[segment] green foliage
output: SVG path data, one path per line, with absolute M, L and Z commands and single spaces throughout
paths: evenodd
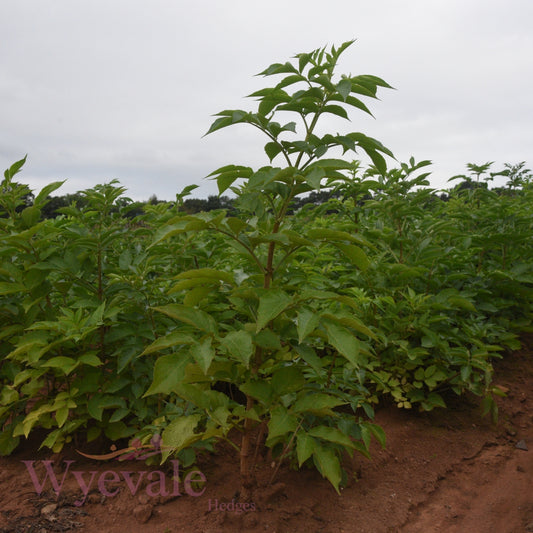
M 372 422 L 375 404 L 387 397 L 400 407 L 427 410 L 445 407 L 448 396 L 469 391 L 482 397 L 482 410 L 496 418 L 498 389 L 491 385 L 492 360 L 520 346 L 519 333 L 532 330 L 533 302 L 532 195 L 530 171 L 515 164 L 498 173 L 509 178 L 506 190 L 495 190 L 478 181 L 493 165 L 467 165 L 470 175 L 444 197 L 428 187 L 428 161 L 402 163 L 388 170 L 384 158 L 393 154 L 376 140 L 359 133 L 318 135 L 321 119 L 332 114 L 346 120 L 351 109 L 370 113 L 363 99 L 376 99 L 378 89 L 390 87 L 381 79 L 370 75 L 336 77 L 338 57 L 353 43 L 349 43 L 296 56 L 294 62 L 272 64 L 261 75 L 282 77 L 274 86 L 255 92 L 257 111 L 226 110 L 218 114 L 208 133 L 236 124 L 252 125 L 266 136 L 265 152 L 270 164 L 256 170 L 232 163 L 211 173 L 221 194 L 230 189 L 236 199 L 194 203 L 184 199 L 195 187 L 185 187 L 173 203 L 150 201 L 139 211 L 115 181 L 82 192 L 47 218 L 47 206 L 60 182 L 50 184 L 36 195 L 14 180 L 26 158 L 6 170 L 0 190 L 0 454 L 9 454 L 38 427 L 46 431 L 42 445 L 57 451 L 74 438 L 78 447 L 96 438 L 131 439 L 145 443 L 161 434 L 163 460 L 175 453 L 191 465 L 199 449 L 211 449 L 216 439 L 227 439 L 241 454 L 242 498 L 249 497 L 254 485 L 253 463 L 261 446 L 269 447 L 278 467 L 285 461 L 297 468 L 313 466 L 339 491 L 343 481 L 342 458 L 355 452 L 369 456 L 373 440 L 384 447 L 384 431 Z M 333 152 L 358 156 L 361 151 L 372 161 L 365 171 L 361 161 L 335 157 Z
M 2 338 L 0 376 L 2 384 L 0 418 L 4 433 L 0 453 L 10 453 L 22 435 L 27 437 L 34 428 L 41 427 L 49 430 L 43 445 L 57 451 L 76 434 L 84 432 L 90 441 L 102 434 L 111 439 L 125 438 L 143 429 L 146 424 L 158 418 L 161 410 L 160 401 L 141 399 L 152 378 L 153 360 L 139 356 L 145 347 L 164 331 L 165 325 L 154 323 L 152 307 L 154 295 L 161 292 L 154 269 L 158 259 L 145 253 L 149 233 L 142 223 L 134 228 L 121 210 L 121 199 L 124 189 L 112 182 L 83 192 L 84 207 L 71 206 L 63 209 L 63 215 L 53 220 L 41 220 L 40 214 L 29 210 L 40 210 L 59 183 L 48 185 L 36 197 L 32 206 L 18 210 L 28 189 L 12 182 L 12 177 L 22 166 L 23 161 L 8 169 L 2 188 L 9 193 L 2 196 L 1 206 L 8 217 L 0 218 L 0 323 Z M 170 412 L 182 409 L 171 404 Z

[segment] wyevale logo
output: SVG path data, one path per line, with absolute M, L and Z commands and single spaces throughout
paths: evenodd
M 60 480 L 56 475 L 53 468 L 54 462 L 50 460 L 37 461 L 27 460 L 23 462 L 27 469 L 36 491 L 40 495 L 44 490 L 48 480 L 56 495 L 59 496 L 69 475 L 73 476 L 84 497 L 74 502 L 74 506 L 83 506 L 91 490 L 98 490 L 103 496 L 110 497 L 116 496 L 120 490 L 116 483 L 123 483 L 133 496 L 139 492 L 145 481 L 149 481 L 144 490 L 148 497 L 164 496 L 172 496 L 176 497 L 186 494 L 195 497 L 201 496 L 205 491 L 206 476 L 199 470 L 188 472 L 181 481 L 179 460 L 171 460 L 172 474 L 166 474 L 161 470 L 134 471 L 110 469 L 103 472 L 75 470 L 70 467 L 76 462 L 72 460 L 64 460 L 65 468 Z M 86 457 L 97 460 L 103 460 L 116 459 L 120 461 L 135 459 L 140 460 L 161 453 L 160 441 L 157 437 L 152 439 L 149 445 L 143 445 L 138 441 L 133 441 L 132 446 L 122 450 L 117 450 L 105 455 L 90 455 L 79 453 Z M 40 480 L 35 467 L 35 463 L 41 463 L 44 467 L 44 477 Z M 166 478 L 170 475 L 170 484 Z

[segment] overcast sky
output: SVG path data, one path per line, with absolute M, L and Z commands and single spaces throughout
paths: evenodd
M 239 108 L 255 111 L 255 102 L 245 96 L 276 81 L 253 76 L 271 64 L 288 60 L 295 54 L 357 38 L 357 42 L 343 54 L 337 73 L 379 75 L 397 90 L 380 90 L 380 100 L 367 102 L 376 119 L 351 111 L 351 122 L 331 124 L 332 131 L 359 131 L 377 138 L 393 151 L 398 161 L 432 159 L 432 186 L 445 188 L 448 177 L 466 172 L 466 164 L 494 161 L 493 170 L 525 160 L 529 169 L 533 163 L 533 0 L 359 0 L 320 2 L 315 0 L 272 0 L 263 3 L 250 0 L 201 1 L 169 0 L 3 0 L 0 4 L 0 170 L 28 154 L 28 160 L 19 179 L 37 191 L 50 181 L 68 180 L 55 194 L 66 194 L 117 178 L 132 198 L 141 200 L 153 195 L 170 201 L 186 184 L 202 185 L 193 195 L 201 198 L 217 192 L 215 183 L 203 177 L 225 164 L 246 164 L 256 168 L 268 164 L 260 131 L 240 124 L 203 138 L 218 110 Z

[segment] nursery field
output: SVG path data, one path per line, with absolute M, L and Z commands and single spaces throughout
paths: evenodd
M 350 474 L 348 483 L 339 497 L 317 472 L 308 469 L 298 472 L 282 466 L 278 482 L 268 485 L 272 470 L 269 462 L 261 461 L 258 467 L 262 482 L 254 496 L 254 510 L 226 512 L 214 509 L 214 500 L 231 502 L 239 488 L 238 458 L 229 448 L 222 447 L 220 455 L 202 457 L 197 466 L 207 477 L 206 492 L 200 497 L 145 497 L 146 482 L 135 497 L 124 485 L 116 496 L 106 499 L 96 487 L 91 490 L 86 504 L 82 508 L 74 505 L 82 494 L 76 482 L 69 476 L 58 499 L 50 485 L 38 496 L 22 460 L 51 459 L 55 461 L 76 460 L 76 470 L 103 472 L 113 468 L 113 464 L 86 460 L 68 448 L 62 455 L 35 451 L 35 442 L 30 442 L 10 457 L 0 458 L 1 532 L 83 531 L 87 533 L 120 532 L 192 533 L 199 531 L 210 533 L 259 531 L 285 533 L 321 532 L 346 533 L 407 533 L 491 531 L 518 533 L 533 531 L 533 497 L 531 490 L 533 427 L 533 371 L 532 358 L 533 338 L 525 339 L 525 348 L 495 363 L 495 383 L 510 390 L 507 397 L 498 399 L 500 419 L 496 426 L 480 416 L 479 404 L 472 396 L 455 402 L 447 409 L 424 413 L 402 410 L 390 405 L 377 409 L 376 420 L 387 433 L 387 449 L 372 449 L 372 461 L 360 456 L 346 464 Z M 143 463 L 128 461 L 115 470 L 143 471 L 147 469 Z M 527 443 L 529 451 L 516 446 L 522 441 Z M 64 467 L 57 469 L 58 478 L 64 474 Z
M 391 86 L 374 75 L 336 77 L 336 62 L 350 43 L 296 56 L 294 63 L 275 63 L 260 74 L 282 80 L 250 96 L 258 100 L 258 111 L 226 110 L 218 114 L 208 133 L 238 124 L 258 129 L 269 139 L 264 149 L 270 164 L 257 170 L 230 164 L 211 173 L 221 194 L 233 194 L 227 208 L 193 213 L 184 209 L 193 184 L 176 195 L 175 201 L 146 204 L 140 214 L 119 183 L 111 182 L 80 192 L 79 199 L 48 219 L 43 213 L 61 182 L 52 183 L 36 194 L 18 180 L 25 158 L 7 169 L 0 187 L 0 379 L 1 531 L 63 531 L 85 526 L 85 531 L 305 531 L 533 531 L 533 504 L 528 487 L 532 470 L 532 360 L 527 341 L 533 330 L 533 174 L 520 163 L 493 170 L 493 163 L 471 164 L 446 192 L 429 188 L 429 161 L 386 164 L 394 155 L 377 140 L 360 133 L 324 134 L 319 128 L 325 115 L 348 119 L 348 109 L 370 114 L 365 102 Z M 508 179 L 504 187 L 488 187 L 496 175 Z

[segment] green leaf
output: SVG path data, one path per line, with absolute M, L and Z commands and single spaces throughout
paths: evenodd
M 306 53 L 302 53 L 295 56 L 298 58 L 299 62 L 299 68 L 298 66 L 299 73 L 302 73 L 305 67 L 311 60 L 311 55 L 313 54 Z
M 78 362 L 84 364 L 94 367 L 95 367 L 99 366 L 103 364 L 99 357 L 94 353 L 86 353 L 78 358 Z
M 211 177 L 216 175 L 230 171 L 239 171 L 243 173 L 243 175 L 245 175 L 249 172 L 253 172 L 251 168 L 249 167 L 230 164 L 232 165 L 226 165 L 217 169 L 209 174 L 207 177 Z
M 227 217 L 225 221 L 227 225 L 235 235 L 236 235 L 240 234 L 242 230 L 248 226 L 247 222 L 244 221 L 236 217 Z
M 376 334 L 367 327 L 358 319 L 353 316 L 347 316 L 340 314 L 322 313 L 322 318 L 332 321 L 341 325 L 349 327 L 377 341 L 379 340 Z
M 110 424 L 111 423 L 117 422 L 121 420 L 131 412 L 130 409 L 126 408 L 119 408 L 112 414 L 109 420 Z
M 335 230 L 327 228 L 312 228 L 307 232 L 307 237 L 311 239 L 324 240 L 329 242 L 334 241 L 344 241 L 359 242 L 357 237 L 347 232 L 339 230 Z
M 367 136 L 359 132 L 355 132 L 345 135 L 355 141 L 358 145 L 366 151 L 378 151 L 384 153 L 390 157 L 394 158 L 393 153 L 380 142 L 373 138 Z
M 175 279 L 205 279 L 218 280 L 223 281 L 229 284 L 233 284 L 234 282 L 232 274 L 229 272 L 214 269 L 210 268 L 201 268 L 199 269 L 190 270 L 182 272 L 175 277 Z
M 261 97 L 259 100 L 263 97 L 267 97 L 277 92 L 277 87 L 271 87 L 269 88 L 264 88 L 247 95 L 248 98 L 257 97 Z
M 304 339 L 316 329 L 319 323 L 319 317 L 317 314 L 306 308 L 304 308 L 297 314 L 297 325 L 298 339 L 299 343 L 302 343 Z
M 115 441 L 122 439 L 128 438 L 138 430 L 134 427 L 128 427 L 125 423 L 121 421 L 110 423 L 105 427 L 105 434 L 110 440 Z
M 288 123 L 282 126 L 281 131 L 289 131 L 295 133 L 296 133 L 296 122 L 291 121 L 291 122 Z
M 34 203 L 35 206 L 40 207 L 45 204 L 48 200 L 48 196 L 64 184 L 66 180 L 61 181 L 53 182 L 44 187 L 35 198 Z
M 378 77 L 373 75 L 369 75 L 365 74 L 366 75 L 360 75 L 351 79 L 354 81 L 357 80 L 361 83 L 368 83 L 374 86 L 378 86 L 386 88 L 395 89 L 382 79 Z
M 33 206 L 27 207 L 21 212 L 21 217 L 26 227 L 29 228 L 35 225 L 39 221 L 41 214 L 40 209 L 34 205 Z
M 88 317 L 86 322 L 86 326 L 98 326 L 103 324 L 103 321 L 106 303 L 104 302 L 98 306 Z
M 235 181 L 241 177 L 241 173 L 235 172 L 229 172 L 218 175 L 216 179 L 219 195 L 223 194 Z
M 13 388 L 9 386 L 5 385 L 1 390 L 0 397 L 0 406 L 6 406 L 19 400 L 19 395 L 18 391 Z
M 126 407 L 125 400 L 121 397 L 109 394 L 95 393 L 90 399 L 87 404 L 87 409 L 90 415 L 101 422 L 104 409 L 111 409 L 124 408 Z
M 103 411 L 103 407 L 99 404 L 102 398 L 102 394 L 97 394 L 88 400 L 87 406 L 87 410 L 90 415 L 98 421 L 102 421 Z
M 191 347 L 190 352 L 192 356 L 202 370 L 204 374 L 207 374 L 208 370 L 213 359 L 215 355 L 215 351 L 211 344 L 212 340 L 210 337 L 206 337 L 201 342 L 193 344 Z
M 291 64 L 291 63 L 287 62 L 283 64 L 279 63 L 275 63 L 271 65 L 266 69 L 257 75 L 268 76 L 278 74 L 288 73 L 293 74 L 299 74 L 298 70 Z
M 266 381 L 250 381 L 242 384 L 239 388 L 243 393 L 259 401 L 263 404 L 268 406 L 271 402 L 273 394 L 273 390 L 270 384 Z
M 217 326 L 215 320 L 208 314 L 198 309 L 178 304 L 169 304 L 164 306 L 153 308 L 155 310 L 175 319 L 190 325 L 205 332 L 215 334 L 217 333 Z
M 310 169 L 306 169 L 305 175 L 305 179 L 308 184 L 314 189 L 319 190 L 321 186 L 321 181 L 326 177 L 326 173 L 324 169 L 320 167 L 315 167 Z
M 243 363 L 248 368 L 250 360 L 254 352 L 254 348 L 251 334 L 244 330 L 239 331 L 233 331 L 227 334 L 221 341 L 221 345 L 225 347 L 228 352 L 229 356 Z
M 20 171 L 22 167 L 25 163 L 26 162 L 27 154 L 26 154 L 23 159 L 20 160 L 10 166 L 10 168 L 5 170 L 4 175 L 4 176 L 8 181 L 16 175 Z
M 385 432 L 379 425 L 367 422 L 364 422 L 363 425 L 370 430 L 372 434 L 378 441 L 382 448 L 385 448 L 386 444 L 386 436 Z
M 182 398 L 191 403 L 196 407 L 203 410 L 213 411 L 219 407 L 227 407 L 230 401 L 229 397 L 222 393 L 217 391 L 208 389 L 206 390 L 202 389 L 200 385 L 184 383 L 175 388 L 177 394 Z
M 322 159 L 313 163 L 307 167 L 309 169 L 317 167 L 330 170 L 330 169 L 341 170 L 351 170 L 353 167 L 353 163 L 345 160 L 339 159 Z
M 349 117 L 346 111 L 343 107 L 335 105 L 326 105 L 328 106 L 324 106 L 323 111 L 324 113 L 328 113 L 333 114 L 342 118 L 349 120 Z
M 338 444 L 346 448 L 354 448 L 354 444 L 352 440 L 344 433 L 338 429 L 333 427 L 320 425 L 322 426 L 316 426 L 310 429 L 308 433 L 310 436 L 322 439 L 331 442 Z
M 375 166 L 382 175 L 385 175 L 387 171 L 386 161 L 378 152 L 365 148 L 363 148 L 372 161 Z
M 264 149 L 266 153 L 269 158 L 270 162 L 282 151 L 283 147 L 277 142 L 270 142 L 265 145 Z
M 464 366 L 462 367 L 461 368 L 460 373 L 462 381 L 466 382 L 469 378 L 472 372 L 472 367 L 470 366 Z
M 308 246 L 312 247 L 315 246 L 315 243 L 303 237 L 295 231 L 288 229 L 284 229 L 279 232 L 283 237 L 287 239 L 288 242 L 297 246 Z
M 292 298 L 281 289 L 269 289 L 260 297 L 257 318 L 256 333 L 265 327 L 268 323 L 279 315 L 283 311 L 292 304 Z
M 220 195 L 235 182 L 234 181 L 240 178 L 248 179 L 253 173 L 253 171 L 250 167 L 231 165 L 220 168 L 208 175 L 208 177 L 214 177 L 211 179 L 216 179 Z
M 306 460 L 310 458 L 314 451 L 316 446 L 315 440 L 304 431 L 298 431 L 296 439 L 296 450 L 299 466 L 300 468 Z
M 86 439 L 87 437 L 87 443 L 91 442 L 95 440 L 100 436 L 102 432 L 102 428 L 96 426 L 92 426 L 87 430 L 87 434 Z
M 170 347 L 178 345 L 187 345 L 192 344 L 195 342 L 194 338 L 189 335 L 183 333 L 178 331 L 175 331 L 165 336 L 159 338 L 147 347 L 140 355 L 147 355 L 152 353 L 161 351 Z
M 276 89 L 279 89 L 284 88 L 299 82 L 305 82 L 306 78 L 300 74 L 296 74 L 294 75 L 290 75 L 286 77 L 280 82 L 276 85 Z
M 58 427 L 61 428 L 65 423 L 68 417 L 69 412 L 69 408 L 67 406 L 63 406 L 56 410 L 55 416 Z
M 278 437 L 295 431 L 298 424 L 296 416 L 288 412 L 286 408 L 280 405 L 273 407 L 271 413 L 271 417 L 268 423 L 268 433 L 267 446 Z
M 17 447 L 20 441 L 20 437 L 13 437 L 12 431 L 14 427 L 10 426 L 6 426 L 0 433 L 0 456 L 7 456 L 11 454 Z
M 348 259 L 363 272 L 367 270 L 368 266 L 370 265 L 370 261 L 365 253 L 359 246 L 352 244 L 337 243 L 334 245 L 341 250 Z
M 339 48 L 335 51 L 335 47 L 333 45 L 332 49 L 332 53 L 335 58 L 337 58 L 350 46 L 356 41 L 356 39 L 352 39 L 350 40 L 345 42 L 341 44 Z
M 371 441 L 371 433 L 369 429 L 365 426 L 364 425 L 360 425 L 360 427 L 359 427 L 365 450 L 368 451 L 370 447 Z
M 158 358 L 154 367 L 153 380 L 148 390 L 143 397 L 158 393 L 168 394 L 174 391 L 174 388 L 183 381 L 185 373 L 185 367 L 190 363 L 190 356 L 182 353 L 177 354 L 173 354 L 165 355 Z
M 51 360 L 46 361 L 41 364 L 42 367 L 57 368 L 63 371 L 67 375 L 78 366 L 78 362 L 70 357 L 62 356 L 58 356 L 50 359 Z
M 181 200 L 182 199 L 187 196 L 194 190 L 199 187 L 199 185 L 193 184 L 192 184 L 183 188 L 181 192 L 177 194 L 177 198 Z
M 351 363 L 355 366 L 359 366 L 360 362 L 359 354 L 360 350 L 360 344 L 358 339 L 347 329 L 334 323 L 326 322 L 325 325 L 327 332 L 328 340 L 333 347 Z
M 339 485 L 342 478 L 340 462 L 333 450 L 316 443 L 313 452 L 313 456 L 314 462 L 322 476 L 327 478 L 336 490 L 338 494 L 340 494 Z
M 188 291 L 183 300 L 184 305 L 189 306 L 194 306 L 199 304 L 206 297 L 213 292 L 213 286 L 205 286 L 198 287 Z
M 345 99 L 342 99 L 345 103 L 360 110 L 373 117 L 372 113 L 364 103 L 359 99 L 353 96 L 349 96 Z M 351 92 L 361 93 L 367 96 L 376 97 L 372 93 L 365 88 L 352 84 L 351 88 Z M 332 100 L 339 100 L 339 98 L 332 97 Z
M 5 295 L 26 292 L 26 288 L 22 284 L 18 283 L 4 282 L 0 282 L 0 295 Z
M 154 239 L 150 247 L 154 246 L 165 240 L 177 235 L 182 234 L 188 231 L 196 231 L 209 228 L 209 226 L 207 222 L 197 217 L 184 217 L 182 219 L 174 223 L 160 227 L 154 232 Z
M 282 396 L 288 393 L 301 390 L 305 384 L 305 378 L 300 369 L 294 366 L 286 366 L 279 369 L 274 372 L 271 381 L 272 387 L 279 396 Z
M 292 407 L 292 410 L 296 413 L 302 413 L 309 412 L 321 416 L 334 415 L 332 408 L 347 404 L 346 402 L 334 396 L 324 393 L 317 393 L 313 394 L 307 393 L 298 399 Z
M 324 66 L 318 66 L 309 70 L 309 76 L 312 81 L 319 84 L 327 90 L 331 92 L 335 91 L 335 85 L 331 82 L 331 78 L 329 75 L 319 74 L 324 70 Z
M 345 102 L 350 93 L 351 92 L 352 84 L 351 80 L 347 79 L 342 79 L 336 86 L 336 88 L 338 92 L 342 97 Z
M 273 331 L 269 329 L 265 329 L 253 335 L 253 341 L 255 345 L 268 350 L 280 350 L 282 346 L 281 345 L 280 334 Z
M 212 123 L 209 129 L 205 135 L 203 136 L 205 136 L 213 132 L 231 125 L 234 123 L 231 117 L 219 117 Z
M 463 309 L 468 311 L 475 312 L 477 311 L 476 307 L 467 299 L 461 296 L 449 296 L 448 299 L 449 304 L 457 308 Z
M 195 433 L 195 430 L 203 416 L 199 414 L 193 414 L 191 415 L 179 417 L 173 420 L 165 429 L 162 433 L 162 448 L 170 448 L 174 451 L 178 451 L 189 446 L 193 443 L 201 438 L 201 433 Z
M 210 291 L 219 284 L 218 283 L 217 280 L 206 278 L 198 277 L 200 278 L 186 279 L 181 280 L 170 288 L 167 293 L 169 295 L 185 290 L 202 287 L 205 287 L 207 284 Z M 187 307 L 191 307 L 188 304 Z
M 433 407 L 436 406 L 446 408 L 446 405 L 443 399 L 438 393 L 432 392 L 428 395 L 427 400 Z
M 278 87 L 273 89 L 267 89 L 268 93 L 263 96 L 258 107 L 258 111 L 259 115 L 266 117 L 277 105 L 281 103 L 290 101 L 291 97 L 284 91 Z M 270 122 L 270 126 L 274 123 Z
M 315 350 L 306 344 L 301 344 L 294 348 L 298 354 L 302 359 L 306 363 L 314 370 L 317 375 L 322 374 L 324 361 L 317 355 Z

